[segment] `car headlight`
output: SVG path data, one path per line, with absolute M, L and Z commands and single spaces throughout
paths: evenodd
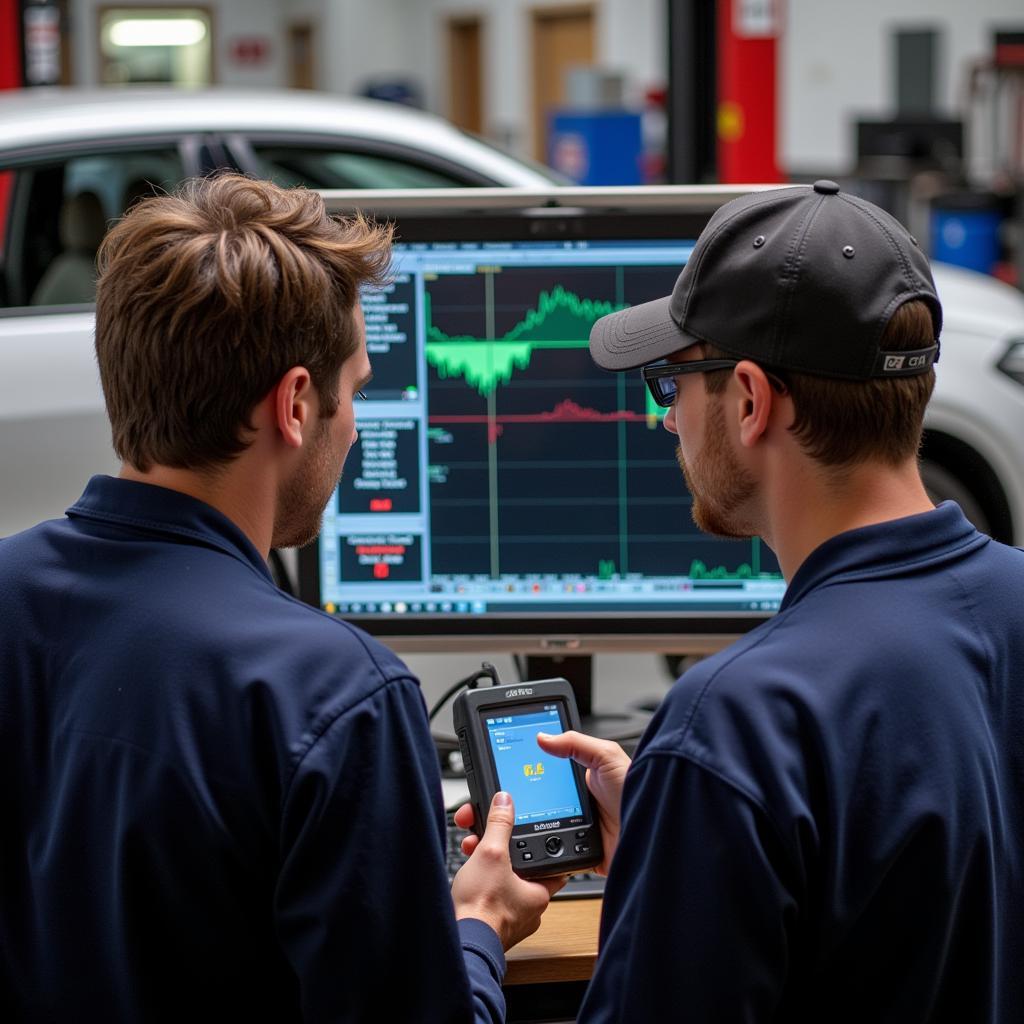
M 1024 385 L 1024 340 L 1015 340 L 1010 343 L 1006 351 L 996 367 L 1019 384 Z

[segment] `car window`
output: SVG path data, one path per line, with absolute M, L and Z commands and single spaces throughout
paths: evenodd
M 14 172 L 9 170 L 0 170 L 0 267 L 3 267 L 7 235 L 10 205 L 14 182 Z M 0 293 L 2 293 L 2 281 L 0 281 Z
M 252 152 L 256 162 L 255 174 L 259 177 L 267 178 L 284 187 L 302 185 L 312 188 L 430 188 L 463 186 L 470 183 L 464 178 L 396 156 L 313 147 L 306 145 L 264 144 L 252 142 Z
M 42 160 L 0 170 L 0 306 L 7 308 L 76 305 L 94 301 L 95 253 L 108 225 L 142 196 L 174 186 L 183 176 L 182 162 L 175 147 L 100 152 Z

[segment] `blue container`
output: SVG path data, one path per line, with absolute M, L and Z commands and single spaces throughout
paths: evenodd
M 1002 215 L 994 196 L 975 193 L 958 193 L 933 199 L 930 224 L 932 259 L 989 274 L 1000 258 L 999 231 Z
M 581 185 L 633 185 L 642 183 L 642 139 L 640 115 L 621 111 L 557 111 L 552 114 L 549 121 L 548 164 Z

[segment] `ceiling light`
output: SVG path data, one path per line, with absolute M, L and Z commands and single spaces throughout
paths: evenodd
M 146 47 L 189 46 L 199 42 L 206 37 L 206 25 L 198 19 L 151 19 L 127 19 L 114 22 L 109 29 L 109 37 L 112 44 L 119 47 Z

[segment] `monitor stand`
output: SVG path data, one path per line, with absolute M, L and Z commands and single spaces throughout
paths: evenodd
M 593 707 L 593 658 L 589 655 L 575 655 L 551 656 L 527 655 L 525 680 L 538 680 L 559 677 L 565 678 L 571 685 L 575 694 L 583 732 L 597 737 L 614 740 L 632 749 L 648 723 L 650 715 L 642 711 L 596 712 Z

